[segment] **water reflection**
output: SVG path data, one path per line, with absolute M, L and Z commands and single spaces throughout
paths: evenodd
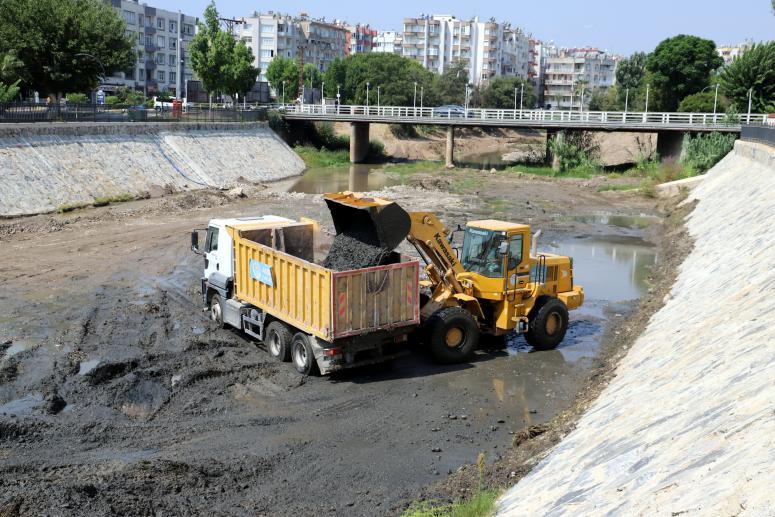
M 390 176 L 383 171 L 380 165 L 370 164 L 350 164 L 349 166 L 316 168 L 309 168 L 288 191 L 316 194 L 349 190 L 359 192 L 379 190 L 386 187 L 400 184 L 400 180 Z

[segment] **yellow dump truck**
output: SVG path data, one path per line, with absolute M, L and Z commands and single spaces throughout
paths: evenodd
M 318 223 L 307 218 L 297 221 L 275 216 L 210 220 L 203 247 L 199 249 L 199 231 L 193 231 L 191 238 L 192 251 L 204 256 L 205 268 L 201 283 L 203 300 L 213 320 L 223 327 L 234 327 L 264 342 L 271 355 L 283 360 L 290 360 L 301 374 L 310 374 L 318 370 L 322 375 L 346 368 L 388 360 L 404 353 L 407 336 L 419 323 L 419 262 L 394 252 L 377 266 L 343 271 L 336 271 L 323 266 L 331 244 L 331 238 L 321 231 Z

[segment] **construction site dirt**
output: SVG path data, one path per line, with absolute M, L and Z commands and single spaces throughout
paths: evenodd
M 587 289 L 588 309 L 574 313 L 566 340 L 557 350 L 533 353 L 520 336 L 511 339 L 507 350 L 481 350 L 467 365 L 437 365 L 423 349 L 407 344 L 412 353 L 391 364 L 351 370 L 327 378 L 299 376 L 290 364 L 273 361 L 262 344 L 238 332 L 216 328 L 203 310 L 200 289 L 202 258 L 190 252 L 188 233 L 214 217 L 272 214 L 295 218 L 312 217 L 334 232 L 321 196 L 273 192 L 260 186 L 244 186 L 245 198 L 233 198 L 221 191 L 202 191 L 52 215 L 0 221 L 0 272 L 3 279 L 0 321 L 0 515 L 163 515 L 192 514 L 253 515 L 393 515 L 483 452 L 490 464 L 508 453 L 515 435 L 572 407 L 582 387 L 615 350 L 605 345 L 633 311 L 637 298 L 651 288 L 647 280 L 663 227 L 655 201 L 630 193 L 599 193 L 583 180 L 493 176 L 475 188 L 454 192 L 405 186 L 392 187 L 379 194 L 408 209 L 436 211 L 452 229 L 472 218 L 498 217 L 528 223 L 543 231 L 539 248 L 576 250 L 580 284 L 585 264 L 609 271 L 623 265 L 622 281 L 633 289 Z M 414 254 L 404 242 L 398 251 Z M 587 263 L 581 255 L 594 249 Z

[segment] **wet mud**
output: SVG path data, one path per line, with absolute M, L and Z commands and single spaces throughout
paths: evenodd
M 590 311 L 573 313 L 568 337 L 556 351 L 533 353 L 520 336 L 509 340 L 507 350 L 480 350 L 469 364 L 435 365 L 426 351 L 408 343 L 409 354 L 391 365 L 360 369 L 325 378 L 300 377 L 289 364 L 273 361 L 261 344 L 237 332 L 218 328 L 207 319 L 198 289 L 203 260 L 190 252 L 188 233 L 214 217 L 269 214 L 318 218 L 331 231 L 327 210 L 319 196 L 266 193 L 257 188 L 238 201 L 210 191 L 59 215 L 0 222 L 0 270 L 5 280 L 0 296 L 4 311 L 0 316 L 0 515 L 168 515 L 191 514 L 258 515 L 393 515 L 417 497 L 420 488 L 440 482 L 484 452 L 489 465 L 510 454 L 512 439 L 526 428 L 543 425 L 572 405 L 582 386 L 599 365 L 598 350 L 629 315 L 635 301 L 588 294 Z M 503 188 L 471 196 L 400 187 L 385 193 L 407 209 L 436 211 L 451 227 L 477 215 L 491 214 L 547 228 L 547 243 L 589 239 L 604 234 L 646 237 L 654 228 L 621 228 L 594 221 L 561 221 L 569 212 L 535 210 L 536 195 L 550 207 L 554 193 L 536 181 L 531 210 L 521 197 L 530 186 L 522 181 L 507 205 L 489 206 L 485 200 Z M 588 215 L 631 204 L 627 199 L 610 200 L 591 191 L 581 191 L 573 210 Z M 556 194 L 560 198 L 578 190 L 575 184 Z M 622 266 L 622 279 L 632 272 Z M 626 213 L 643 211 L 641 204 Z

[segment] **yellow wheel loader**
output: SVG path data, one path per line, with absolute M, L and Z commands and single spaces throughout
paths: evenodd
M 461 248 L 453 247 L 453 233 L 431 212 L 406 212 L 396 204 L 384 199 L 370 198 L 351 192 L 343 192 L 324 195 L 338 233 L 344 229 L 375 246 L 391 251 L 404 238 L 414 246 L 426 264 L 424 270 L 427 277 L 419 282 L 422 289 L 420 312 L 424 340 L 437 361 L 447 363 L 466 361 L 470 358 L 483 335 L 488 339 L 502 342 L 506 334 L 513 330 L 524 334 L 526 341 L 538 350 L 554 349 L 562 340 L 568 327 L 568 311 L 580 307 L 584 300 L 584 289 L 573 282 L 573 263 L 570 257 L 537 252 L 538 231 L 534 237 L 528 225 L 495 220 L 471 221 L 458 230 L 464 233 Z

